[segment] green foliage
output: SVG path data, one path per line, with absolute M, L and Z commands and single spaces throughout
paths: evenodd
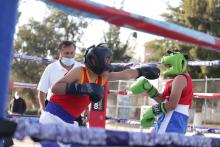
M 169 12 L 162 15 L 167 21 L 193 29 L 208 34 L 216 36 L 220 36 L 220 17 L 219 0 L 180 0 L 180 5 L 176 7 L 168 6 Z M 145 49 L 149 51 L 149 48 L 154 51 L 151 51 L 152 60 L 155 61 L 160 59 L 161 52 L 165 51 L 165 48 L 169 48 L 169 46 L 177 48 L 187 53 L 191 60 L 220 60 L 220 54 L 214 51 L 208 50 L 207 49 L 175 41 L 168 41 L 172 45 L 167 45 L 167 40 L 155 40 L 145 44 Z M 220 68 L 214 67 L 204 67 L 189 67 L 189 72 L 193 78 L 204 78 L 205 76 L 212 77 L 219 77 Z M 160 42 L 160 45 L 157 43 Z
M 54 28 L 54 30 L 55 30 L 61 34 L 62 34 L 61 39 L 64 40 L 70 40 L 79 42 L 80 41 L 83 34 L 85 27 L 86 29 L 88 25 L 88 21 L 84 18 L 79 16 L 78 17 L 74 17 L 66 14 L 60 11 L 59 11 L 52 9 L 51 12 L 52 15 L 51 15 L 46 18 L 45 19 L 43 23 Z
M 40 22 L 30 19 L 28 23 L 23 25 L 18 28 L 18 32 L 16 35 L 14 46 L 14 52 L 20 52 L 28 55 L 42 57 L 46 57 L 49 50 L 53 58 L 58 59 L 58 54 L 57 47 L 59 43 L 63 40 L 80 41 L 84 29 L 87 28 L 88 22 L 83 19 L 84 18 L 70 16 L 62 12 L 52 9 L 50 15 L 45 17 L 42 22 Z M 44 70 L 47 65 L 46 63 L 42 63 L 27 61 L 26 60 L 14 59 L 11 68 L 11 80 L 13 81 L 31 83 L 38 83 L 41 76 Z M 33 103 L 37 103 L 36 93 L 32 92 L 28 92 L 28 96 L 27 97 L 31 99 Z M 21 91 L 25 91 L 24 89 Z
M 109 48 L 111 48 L 113 52 L 113 56 L 112 61 L 115 62 L 121 62 L 125 63 L 129 61 L 131 59 L 132 51 L 132 47 L 130 47 L 129 42 L 131 38 L 130 38 L 132 34 L 129 36 L 125 44 L 121 42 L 119 37 L 120 33 L 120 28 L 116 26 L 112 25 L 110 25 L 108 32 L 107 31 L 104 35 L 104 43 L 107 43 Z M 115 69 L 117 70 L 121 70 L 121 68 L 119 69 Z
M 155 40 L 147 42 L 144 44 L 146 56 L 145 54 L 145 62 L 160 62 L 160 60 L 163 54 L 166 50 L 167 47 L 167 43 L 165 43 L 169 40 L 161 39 L 163 40 Z

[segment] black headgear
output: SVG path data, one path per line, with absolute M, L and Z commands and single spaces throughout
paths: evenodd
M 111 64 L 107 63 L 106 62 L 112 57 L 112 53 L 111 49 L 108 48 L 103 45 L 105 44 L 100 44 L 96 46 L 94 45 L 90 47 L 86 50 L 85 57 L 85 65 L 91 70 L 98 75 L 100 75 L 105 71 L 111 71 L 112 69 L 112 68 Z

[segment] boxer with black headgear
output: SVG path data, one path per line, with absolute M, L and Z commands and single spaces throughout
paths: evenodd
M 91 102 L 98 102 L 103 99 L 104 95 L 104 89 L 103 85 L 109 81 L 124 80 L 134 79 L 144 74 L 144 75 L 153 73 L 154 75 L 148 77 L 154 77 L 154 78 L 159 76 L 159 74 L 155 72 L 148 72 L 147 70 L 152 68 L 145 69 L 147 68 L 129 69 L 118 72 L 112 72 L 111 60 L 112 58 L 112 53 L 111 49 L 102 44 L 96 46 L 92 46 L 87 49 L 85 55 L 85 67 L 80 67 L 70 70 L 65 76 L 52 86 L 52 91 L 54 94 L 52 95 L 44 113 L 41 115 L 40 122 L 43 123 L 59 123 L 66 124 L 73 123 L 78 116 L 86 109 Z M 54 119 L 58 117 L 61 119 Z
M 111 61 L 112 56 L 112 52 L 111 49 L 110 49 L 103 45 L 106 45 L 104 44 L 100 44 L 96 46 L 94 45 L 88 48 L 85 54 L 85 65 L 91 70 L 98 75 L 100 75 L 105 71 L 111 71 L 112 69 L 112 67 L 110 63 Z

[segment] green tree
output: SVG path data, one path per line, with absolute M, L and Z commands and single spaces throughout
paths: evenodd
M 118 27 L 114 25 L 110 25 L 109 29 L 104 35 L 104 40 L 103 42 L 108 44 L 108 47 L 112 49 L 113 53 L 113 56 L 112 61 L 117 63 L 120 62 L 124 63 L 129 62 L 132 57 L 129 55 L 132 55 L 133 51 L 131 50 L 134 48 L 129 45 L 131 37 L 137 37 L 133 35 L 135 34 L 130 34 L 128 37 L 128 38 L 124 44 L 120 39 L 119 34 L 120 36 L 120 27 Z M 117 69 L 114 70 L 121 70 L 121 68 Z
M 162 39 L 158 39 L 154 40 L 147 42 L 144 44 L 145 52 L 145 57 L 144 61 L 147 62 L 160 62 L 161 57 L 162 57 L 164 52 L 166 51 L 167 45 L 168 40 Z
M 169 6 L 170 13 L 166 13 L 163 15 L 166 19 L 166 20 L 186 27 L 189 28 L 215 36 L 220 36 L 220 17 L 219 0 L 193 0 L 189 1 L 187 0 L 183 0 L 179 3 L 181 4 L 177 7 L 173 7 Z M 206 49 L 196 46 L 191 46 L 189 45 L 187 49 L 189 54 L 193 60 L 217 60 L 220 58 L 220 54 L 219 54 L 214 51 L 208 50 L 204 50 Z M 203 78 L 207 75 L 209 77 L 219 77 L 219 75 L 220 69 L 215 67 L 203 67 L 201 66 L 199 70 L 197 69 L 190 72 L 196 78 Z
M 220 17 L 219 0 L 181 0 L 180 5 L 176 7 L 168 6 L 168 12 L 161 15 L 168 21 L 189 28 L 212 35 L 216 36 L 220 36 Z M 168 41 L 165 39 L 159 40 L 161 41 L 155 40 L 145 44 L 145 49 L 149 52 L 150 52 L 152 57 L 154 57 L 153 61 L 158 60 L 159 62 L 160 54 L 157 52 L 165 52 L 165 50 L 174 47 L 179 49 L 188 54 L 191 60 L 219 60 L 220 55 L 214 51 L 208 50 L 204 48 L 177 41 L 171 41 L 173 40 Z M 201 66 L 199 67 L 189 67 L 189 72 L 193 78 L 204 78 L 205 76 L 212 77 L 219 77 L 220 68 L 216 67 L 209 67 Z M 159 49 L 158 46 L 162 46 Z M 149 49 L 154 51 L 148 51 Z
M 131 58 L 131 56 L 129 56 L 127 51 L 129 48 L 128 46 L 128 42 L 124 44 L 125 43 L 122 43 L 119 37 L 120 33 L 120 28 L 116 26 L 112 25 L 110 25 L 108 32 L 107 31 L 104 35 L 104 42 L 108 44 L 108 45 L 113 51 L 113 62 L 128 62 Z
M 81 41 L 81 38 L 85 29 L 86 29 L 88 25 L 88 21 L 83 17 L 80 16 L 76 17 L 71 16 L 64 13 L 60 11 L 54 10 L 56 9 L 51 9 L 51 15 L 46 18 L 45 17 L 44 24 L 45 24 L 54 28 L 56 30 L 61 32 L 62 36 L 61 38 L 64 40 L 71 40 L 79 42 Z
M 57 59 L 58 56 L 57 51 L 57 47 L 60 42 L 65 39 L 75 41 L 80 41 L 84 29 L 87 28 L 87 21 L 80 17 L 78 18 L 70 16 L 62 12 L 52 9 L 50 15 L 45 17 L 42 22 L 40 22 L 30 19 L 28 23 L 23 25 L 19 27 L 18 32 L 16 35 L 14 50 L 14 52 L 20 52 L 28 55 L 42 57 L 46 57 L 49 49 L 53 58 Z M 38 83 L 41 76 L 47 64 L 43 63 L 34 62 L 18 59 L 14 59 L 11 68 L 11 80 L 14 81 L 29 83 Z M 21 89 L 22 93 L 26 93 L 25 97 L 30 98 L 33 104 L 37 104 L 36 91 L 32 91 L 25 89 Z

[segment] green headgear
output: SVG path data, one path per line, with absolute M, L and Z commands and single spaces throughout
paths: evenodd
M 185 57 L 182 53 L 178 52 L 175 52 L 177 51 L 173 52 L 169 51 L 168 54 L 170 55 L 166 55 L 162 57 L 162 64 L 168 65 L 172 66 L 169 69 L 165 70 L 162 74 L 166 76 L 173 75 L 178 75 L 186 71 L 187 67 L 187 63 L 186 56 Z

